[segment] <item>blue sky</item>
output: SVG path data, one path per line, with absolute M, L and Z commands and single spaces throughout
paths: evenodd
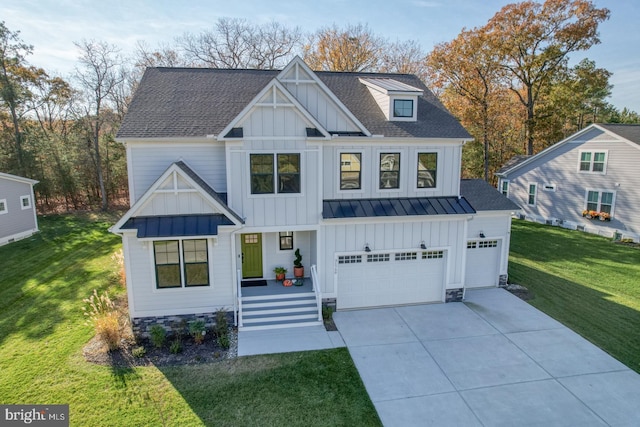
M 289 26 L 298 26 L 304 31 L 311 32 L 323 26 L 364 23 L 376 34 L 392 40 L 416 39 L 428 53 L 435 44 L 453 39 L 462 29 L 482 26 L 503 6 L 514 1 L 490 0 L 301 0 L 194 0 L 187 2 L 171 0 L 3 0 L 0 6 L 0 17 L 11 30 L 19 30 L 24 41 L 34 46 L 34 53 L 28 60 L 33 64 L 65 76 L 73 71 L 78 54 L 73 42 L 85 39 L 103 40 L 121 47 L 124 54 L 132 53 L 137 41 L 144 41 L 151 47 L 163 42 L 170 43 L 185 32 L 195 33 L 208 28 L 220 17 L 244 18 L 257 24 L 274 20 Z M 585 57 L 595 60 L 597 65 L 615 73 L 610 81 L 614 85 L 613 94 L 609 101 L 619 108 L 627 107 L 640 113 L 640 34 L 637 24 L 640 19 L 640 0 L 595 0 L 597 7 L 608 7 L 611 11 L 611 18 L 600 26 L 601 43 L 586 52 L 575 53 L 570 57 L 575 64 Z

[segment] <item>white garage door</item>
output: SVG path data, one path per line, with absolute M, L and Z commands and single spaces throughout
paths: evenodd
M 497 240 L 480 240 L 476 241 L 467 241 L 467 255 L 465 281 L 465 287 L 470 288 L 494 286 L 498 286 L 501 245 L 501 241 Z
M 446 251 L 422 251 L 417 252 L 373 253 L 361 255 L 349 255 L 339 256 L 337 260 L 338 265 L 337 272 L 338 279 L 337 290 L 337 308 L 342 309 L 406 304 L 411 303 L 442 302 L 445 279 Z

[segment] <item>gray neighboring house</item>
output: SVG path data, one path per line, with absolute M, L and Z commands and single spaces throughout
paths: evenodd
M 517 156 L 495 174 L 499 177 L 498 190 L 523 208 L 520 215 L 530 220 L 581 230 L 609 237 L 640 239 L 640 129 L 640 125 L 616 124 L 593 124 L 533 156 Z
M 28 237 L 39 231 L 35 206 L 33 187 L 38 181 L 5 173 L 0 172 L 0 246 L 18 240 Z

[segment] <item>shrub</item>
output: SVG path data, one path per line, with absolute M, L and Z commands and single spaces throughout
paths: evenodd
M 214 331 L 217 337 L 228 334 L 228 324 L 226 312 L 224 309 L 219 309 L 216 313 L 216 323 Z
M 157 324 L 151 327 L 149 331 L 151 343 L 157 348 L 161 348 L 164 344 L 166 340 L 166 331 L 161 325 Z
M 126 273 L 124 265 L 124 258 L 123 251 L 119 250 L 112 255 L 112 259 L 115 264 L 117 269 L 116 272 L 117 283 L 124 287 L 126 286 Z
M 204 337 L 206 333 L 204 320 L 197 320 L 189 323 L 189 331 L 194 340 L 196 344 L 200 344 L 204 341 Z
M 219 346 L 224 349 L 228 349 L 230 346 L 230 340 L 228 334 L 224 334 L 226 335 L 222 335 L 218 336 L 217 341 Z
M 181 352 L 182 352 L 182 343 L 180 339 L 177 338 L 173 340 L 170 346 L 170 352 L 173 354 L 177 354 Z
M 133 348 L 132 353 L 133 356 L 137 358 L 141 358 L 145 356 L 146 352 L 146 350 L 143 346 L 140 346 Z
M 333 307 L 327 305 L 323 305 L 322 310 L 322 312 L 323 320 L 326 321 L 332 320 L 332 315 L 334 311 Z
M 103 341 L 108 347 L 110 351 L 117 349 L 120 345 L 122 330 L 119 319 L 120 317 L 113 302 L 109 297 L 107 292 L 99 296 L 96 289 L 89 298 L 82 299 L 86 305 L 82 308 L 84 315 L 88 317 L 87 324 L 93 325 L 95 332 L 99 339 Z

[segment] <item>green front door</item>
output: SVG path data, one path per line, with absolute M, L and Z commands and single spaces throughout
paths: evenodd
M 259 278 L 263 276 L 261 233 L 252 233 L 250 234 L 242 234 L 241 237 L 242 263 L 242 272 L 243 278 Z

